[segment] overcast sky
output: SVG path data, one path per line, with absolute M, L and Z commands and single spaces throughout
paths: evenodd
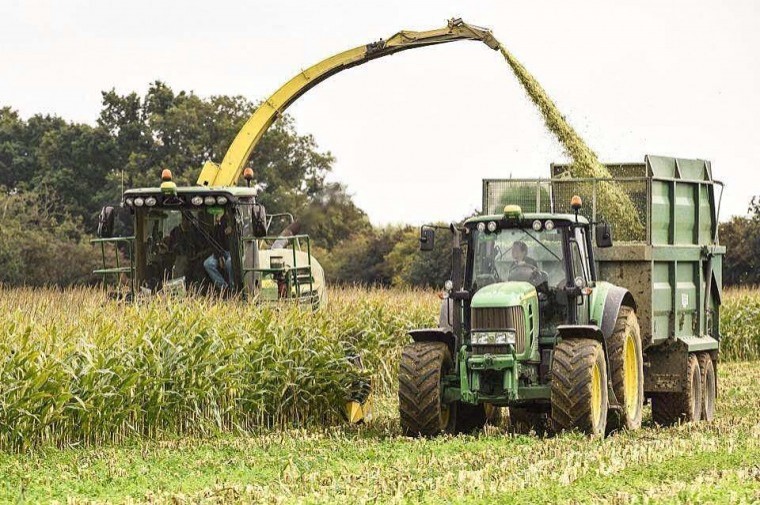
M 401 29 L 421 30 L 442 27 L 450 16 L 489 28 L 537 78 L 575 128 L 604 161 L 641 161 L 646 153 L 712 160 L 714 176 L 727 184 L 721 218 L 744 213 L 752 194 L 760 194 L 760 7 L 759 1 L 543 1 L 529 2 L 483 1 L 261 1 L 30 1 L 0 0 L 0 105 L 11 105 L 26 118 L 36 113 L 58 114 L 66 119 L 94 124 L 100 109 L 100 91 L 115 87 L 119 92 L 146 91 L 149 83 L 159 78 L 176 90 L 192 90 L 200 95 L 239 94 L 254 100 L 265 98 L 296 73 L 331 54 L 389 36 Z M 565 158 L 500 54 L 479 43 L 467 41 L 399 53 L 340 73 L 308 92 L 289 109 L 300 133 L 313 133 L 321 149 L 332 151 L 337 160 L 331 179 L 343 182 L 375 224 L 457 219 L 480 207 L 481 178 L 548 176 L 548 164 Z

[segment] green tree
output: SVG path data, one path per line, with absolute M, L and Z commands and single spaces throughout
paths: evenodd
M 337 244 L 331 251 L 315 251 L 316 256 L 324 266 L 328 281 L 346 284 L 379 285 L 387 286 L 391 285 L 393 278 L 393 271 L 386 258 L 396 244 L 400 241 L 403 234 L 403 229 L 395 226 L 370 229 L 353 235 Z
M 357 207 L 343 185 L 336 183 L 326 183 L 322 190 L 313 195 L 307 207 L 299 214 L 304 230 L 308 231 L 312 239 L 322 247 L 330 251 L 339 243 L 353 236 L 364 236 L 372 232 L 372 227 L 365 212 Z
M 723 262 L 723 282 L 727 285 L 756 285 L 760 283 L 760 196 L 752 199 L 748 210 L 750 217 L 744 217 L 735 216 L 730 221 L 720 224 L 719 235 L 721 243 L 727 247 Z
M 419 228 L 406 227 L 399 240 L 387 256 L 385 260 L 387 267 L 392 273 L 392 284 L 399 286 L 442 287 L 446 280 L 451 278 L 451 237 L 449 232 L 444 230 L 437 230 L 433 251 L 419 251 Z
M 0 228 L 0 283 L 35 286 L 54 285 L 68 286 L 93 280 L 92 271 L 99 262 L 93 247 L 88 243 L 89 237 L 81 233 L 81 223 L 70 215 L 56 210 L 61 207 L 57 197 L 48 190 L 8 192 L 5 188 L 0 188 L 0 222 L 4 223 Z

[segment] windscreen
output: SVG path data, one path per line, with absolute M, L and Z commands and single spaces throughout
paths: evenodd
M 562 233 L 560 229 L 536 231 L 523 229 L 504 229 L 493 232 L 473 230 L 473 269 L 472 282 L 475 290 L 496 282 L 515 281 L 529 282 L 538 288 L 544 285 L 548 288 L 554 288 L 565 283 L 566 279 L 563 260 Z
M 204 263 L 211 256 L 223 256 L 230 250 L 229 237 L 230 228 L 227 217 L 220 207 L 213 212 L 206 208 L 196 209 L 173 209 L 155 208 L 145 211 L 141 237 L 137 237 L 144 251 L 145 265 L 145 286 L 151 289 L 159 288 L 167 282 L 181 279 L 188 287 L 210 281 Z

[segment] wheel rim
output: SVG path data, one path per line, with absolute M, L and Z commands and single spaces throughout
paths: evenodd
M 715 379 L 713 369 L 708 369 L 705 378 L 705 389 L 702 400 L 704 405 L 705 420 L 712 420 L 714 413 L 715 391 Z
M 699 368 L 697 367 L 693 375 L 692 380 L 692 393 L 691 397 L 692 401 L 692 406 L 693 418 L 698 420 L 701 416 L 701 380 Z
M 594 362 L 592 369 L 591 392 L 591 408 L 592 420 L 595 427 L 599 422 L 601 414 L 602 392 L 602 385 L 601 374 L 598 363 Z
M 627 334 L 624 345 L 624 374 L 623 378 L 625 399 L 625 406 L 627 417 L 633 420 L 636 416 L 639 404 L 639 372 L 635 341 L 632 335 Z

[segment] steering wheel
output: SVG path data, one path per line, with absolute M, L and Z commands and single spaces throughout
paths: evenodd
M 546 274 L 539 269 L 538 267 L 528 263 L 513 264 L 510 269 L 507 281 L 516 281 L 529 282 L 535 286 L 537 286 L 546 281 Z

